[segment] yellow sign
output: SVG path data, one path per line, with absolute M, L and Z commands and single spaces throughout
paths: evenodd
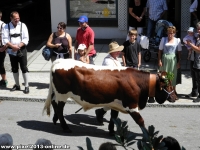
M 110 14 L 110 12 L 108 8 L 104 8 L 102 14 L 104 17 L 108 17 Z

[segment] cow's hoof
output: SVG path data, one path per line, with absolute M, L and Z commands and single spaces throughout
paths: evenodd
M 95 110 L 96 117 L 97 121 L 100 125 L 103 125 L 103 117 L 106 112 L 106 110 L 105 112 L 102 108 L 100 109 Z
M 64 132 L 67 133 L 72 133 L 72 130 L 68 129 L 64 129 Z

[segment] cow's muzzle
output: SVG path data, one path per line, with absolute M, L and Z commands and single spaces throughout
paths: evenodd
M 168 94 L 166 100 L 168 100 L 168 101 L 173 103 L 173 101 L 174 103 L 177 98 L 173 89 L 171 92 L 166 91 L 168 90 L 162 89 Z

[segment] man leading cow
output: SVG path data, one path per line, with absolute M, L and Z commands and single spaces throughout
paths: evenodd
M 119 60 L 117 59 L 124 47 L 125 46 L 119 46 L 119 44 L 118 43 L 114 41 L 109 44 L 109 49 L 108 53 L 109 53 L 104 59 L 103 63 L 102 64 L 103 66 L 120 67 L 121 67 L 121 64 Z M 105 113 L 109 110 L 111 109 L 108 107 L 103 107 L 103 108 L 95 110 L 97 121 L 101 124 L 103 124 L 103 117 Z M 114 110 L 111 110 L 111 114 L 110 123 L 108 127 L 109 133 L 111 135 L 115 134 L 114 133 L 114 123 L 112 119 L 113 118 L 115 118 L 116 119 L 118 115 L 118 111 Z

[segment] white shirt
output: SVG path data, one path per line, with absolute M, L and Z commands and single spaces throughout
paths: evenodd
M 198 6 L 198 0 L 195 0 L 190 7 L 190 12 L 192 12 L 196 11 L 196 10 Z
M 121 67 L 121 65 L 120 61 L 117 60 L 119 59 L 114 59 L 109 53 L 104 59 L 103 64 L 102 62 L 102 66 L 109 66 L 113 67 L 112 66 L 114 67 L 119 66 L 117 67 Z
M 2 33 L 3 29 L 6 24 L 2 21 L 0 20 L 0 40 L 3 40 L 2 39 L 1 36 L 2 38 Z M 0 47 L 2 42 L 2 41 L 0 43 Z M 3 24 L 4 25 L 2 25 L 2 24 Z M 2 26 L 2 29 L 1 27 Z
M 7 44 L 9 42 L 13 44 L 18 45 L 22 42 L 23 43 L 26 45 L 27 45 L 29 41 L 29 37 L 28 30 L 25 24 L 23 22 L 22 25 L 22 35 L 17 37 L 11 37 L 10 39 L 10 35 L 14 34 L 20 34 L 21 30 L 21 22 L 18 22 L 17 26 L 15 28 L 11 22 L 9 23 L 10 27 L 10 34 L 9 33 L 8 24 L 5 25 L 3 29 L 2 35 L 2 39 L 3 45 Z M 13 53 L 12 49 L 7 48 L 9 49 L 6 51 L 10 54 L 14 54 Z M 22 36 L 22 41 L 21 39 Z M 17 53 L 16 51 L 15 53 Z

